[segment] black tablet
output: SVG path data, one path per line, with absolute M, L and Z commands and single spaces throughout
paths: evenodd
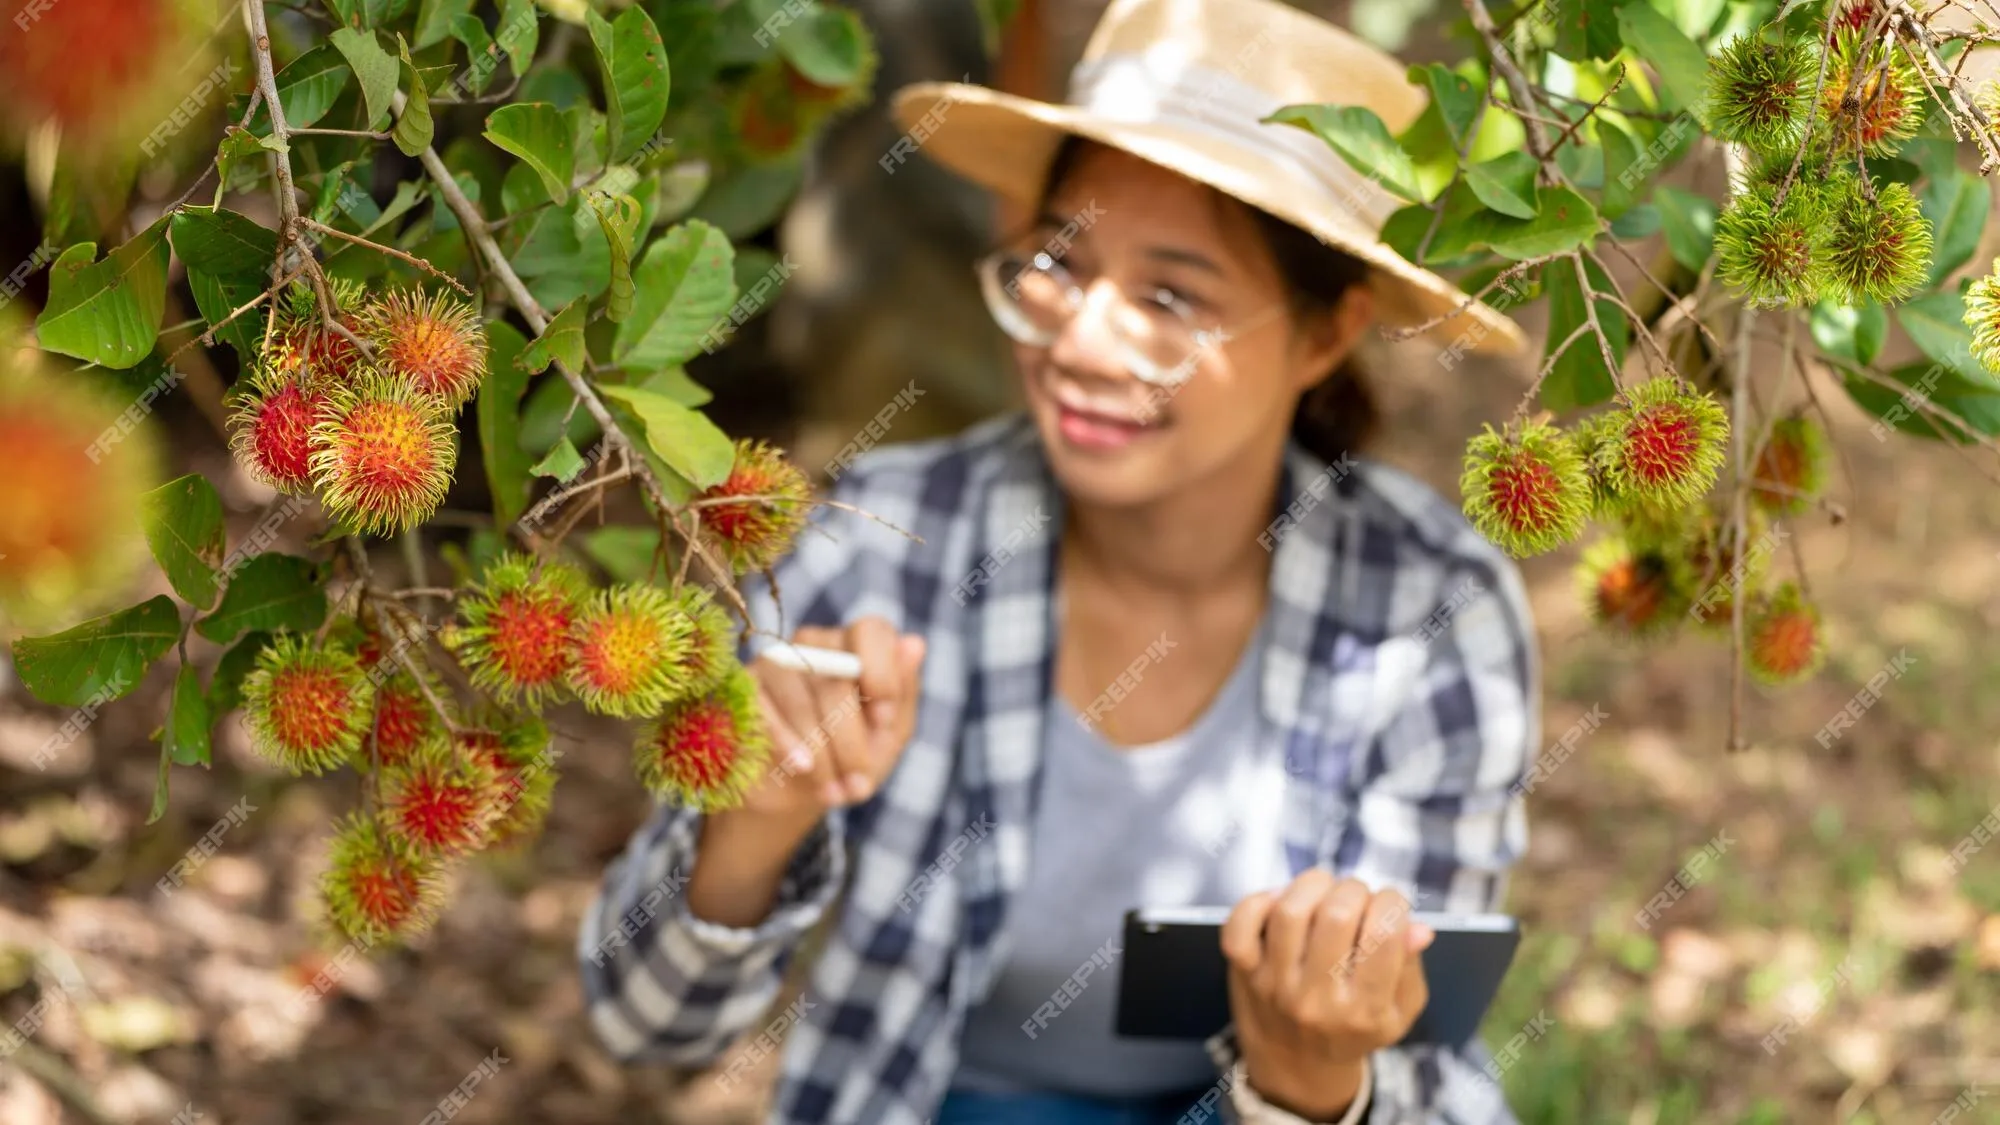
M 1220 946 L 1220 928 L 1231 910 L 1227 906 L 1136 909 L 1126 914 L 1115 1027 L 1118 1035 L 1135 1038 L 1197 1040 L 1213 1035 L 1230 1022 L 1227 986 L 1227 963 Z M 1454 914 L 1414 911 L 1411 918 L 1432 928 L 1437 937 L 1422 955 L 1431 999 L 1401 1043 L 1459 1046 L 1473 1037 L 1509 966 L 1521 936 L 1516 918 L 1498 914 Z

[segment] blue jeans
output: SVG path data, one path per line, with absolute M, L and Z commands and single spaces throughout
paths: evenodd
M 997 1094 L 955 1089 L 948 1093 L 932 1125 L 1175 1125 L 1199 1100 L 1207 1089 L 1160 1097 L 1108 1099 L 1056 1093 Z M 1219 1120 L 1219 1115 L 1210 1114 L 1210 1120 Z

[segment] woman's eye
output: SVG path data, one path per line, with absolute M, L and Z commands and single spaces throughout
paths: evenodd
M 1159 286 L 1151 291 L 1147 304 L 1163 312 L 1181 319 L 1187 319 L 1196 312 L 1201 303 L 1198 299 L 1169 286 Z

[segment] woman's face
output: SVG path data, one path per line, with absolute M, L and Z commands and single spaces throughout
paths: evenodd
M 1015 346 L 1026 399 L 1057 477 L 1073 500 L 1117 507 L 1144 506 L 1202 482 L 1276 459 L 1300 395 L 1332 370 L 1372 319 L 1373 303 L 1363 286 L 1350 290 L 1337 311 L 1303 321 L 1288 310 L 1285 286 L 1247 208 L 1201 184 L 1116 150 L 1091 146 L 1074 162 L 1021 247 L 1050 253 L 1086 293 L 1082 307 L 1048 347 Z M 1177 388 L 1155 387 L 1132 374 L 1110 330 L 1120 320 L 1132 324 L 1188 323 L 1225 330 L 1218 344 L 1190 352 L 1179 368 L 1189 375 Z M 1066 247 L 1050 240 L 1073 221 L 1077 228 Z

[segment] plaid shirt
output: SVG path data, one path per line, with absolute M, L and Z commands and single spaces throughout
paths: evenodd
M 872 614 L 928 639 L 916 733 L 890 777 L 868 802 L 829 814 L 790 862 L 774 912 L 753 930 L 697 920 L 676 892 L 696 862 L 700 814 L 663 806 L 611 868 L 579 934 L 591 1023 L 615 1056 L 706 1066 L 747 1033 L 762 1032 L 738 1063 L 783 1049 L 772 1122 L 924 1125 L 934 1114 L 955 1071 L 960 1028 L 1007 960 L 1011 926 L 1033 923 L 1008 910 L 1027 875 L 1040 776 L 1040 738 L 1054 660 L 1053 561 L 1063 504 L 1031 423 L 1017 413 L 944 440 L 877 449 L 840 479 L 834 494 L 895 526 L 823 506 L 769 587 L 748 590 L 757 627 L 787 636 L 799 624 L 838 625 Z M 1276 518 L 1262 539 L 1274 553 L 1259 707 L 1286 751 L 1282 825 L 1290 870 L 1320 865 L 1405 894 L 1418 910 L 1488 911 L 1502 903 L 1506 871 L 1526 847 L 1525 811 L 1516 791 L 1537 743 L 1536 662 L 1525 595 L 1516 569 L 1431 490 L 1398 471 L 1358 458 L 1330 466 L 1294 446 L 1288 451 Z M 1371 1123 L 1511 1124 L 1490 1056 L 1477 1043 L 1460 1052 L 1428 1047 L 1384 1050 L 1373 1056 Z M 783 969 L 803 938 L 830 911 L 835 917 L 797 1004 L 770 1020 Z M 1227 1033 L 1212 1045 L 1220 1062 L 1232 1051 Z

